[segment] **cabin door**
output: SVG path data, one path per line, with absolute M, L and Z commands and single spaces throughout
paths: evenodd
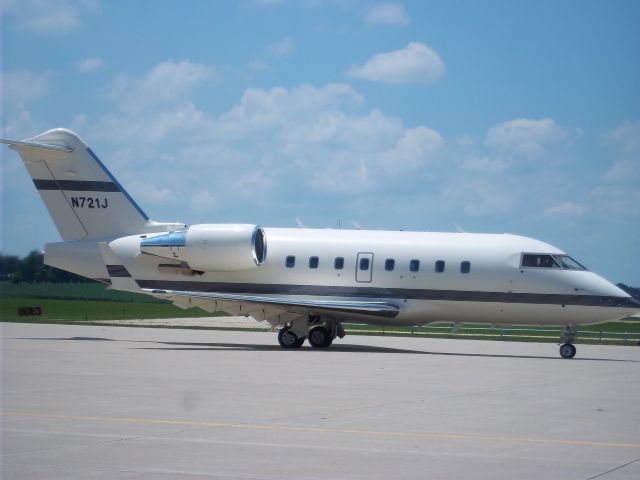
M 356 282 L 368 283 L 372 282 L 373 253 L 358 253 L 357 257 L 356 268 Z

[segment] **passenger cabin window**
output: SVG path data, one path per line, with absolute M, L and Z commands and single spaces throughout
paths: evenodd
M 556 255 L 546 254 L 522 254 L 521 267 L 536 268 L 552 268 L 576 270 L 587 270 L 584 266 L 569 256 L 561 254 Z
M 464 274 L 468 274 L 470 271 L 470 262 L 468 261 L 462 261 L 460 267 L 460 272 Z
M 293 268 L 295 265 L 295 256 L 287 256 L 285 262 L 285 266 L 288 268 Z
M 369 267 L 370 263 L 369 258 L 361 258 L 359 264 L 359 269 L 365 271 L 369 269 Z
M 445 261 L 441 260 L 439 260 L 435 262 L 435 269 L 436 273 L 443 273 L 445 270 Z
M 395 260 L 393 259 L 386 259 L 385 262 L 385 270 L 388 271 L 393 271 L 395 266 Z
M 336 257 L 334 261 L 334 267 L 335 269 L 340 270 L 344 268 L 344 258 L 342 257 Z
M 319 259 L 317 256 L 313 256 L 309 258 L 309 268 L 314 269 L 318 269 Z
M 411 272 L 415 272 L 419 271 L 420 265 L 420 261 L 415 259 L 410 261 L 410 270 Z

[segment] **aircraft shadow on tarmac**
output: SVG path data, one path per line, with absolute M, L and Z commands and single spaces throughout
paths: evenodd
M 553 356 L 543 356 L 473 353 L 439 352 L 365 345 L 334 345 L 327 349 L 320 349 L 305 347 L 299 350 L 286 350 L 277 345 L 211 342 L 171 342 L 163 341 L 114 339 L 98 337 L 39 338 L 20 338 L 26 340 L 75 341 L 118 342 L 152 344 L 148 346 L 129 347 L 140 350 L 189 351 L 269 351 L 287 353 L 306 351 L 311 351 L 323 354 L 340 353 L 384 353 L 443 356 L 464 357 L 495 358 L 525 359 L 558 360 L 567 360 Z M 577 357 L 571 361 L 589 361 L 612 362 L 640 363 L 640 360 L 596 358 Z

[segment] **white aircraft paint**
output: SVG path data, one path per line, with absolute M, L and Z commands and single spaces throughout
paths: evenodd
M 282 347 L 297 348 L 307 339 L 315 347 L 328 347 L 336 336 L 344 336 L 340 322 L 345 320 L 376 324 L 412 326 L 435 322 L 550 325 L 564 325 L 560 354 L 567 359 L 575 356 L 576 325 L 616 320 L 640 312 L 640 304 L 616 286 L 579 265 L 558 248 L 528 237 L 492 234 L 263 228 L 253 225 L 227 224 L 187 225 L 179 223 L 152 222 L 76 133 L 63 129 L 54 129 L 26 141 L 1 140 L 20 154 L 64 242 L 45 245 L 45 263 L 111 284 L 111 288 L 148 294 L 169 299 L 182 308 L 199 307 L 209 311 L 221 310 L 270 322 L 273 326 L 283 326 L 278 337 Z

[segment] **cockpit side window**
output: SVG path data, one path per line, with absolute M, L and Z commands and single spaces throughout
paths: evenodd
M 560 266 L 554 259 L 552 255 L 544 254 L 522 254 L 522 267 L 549 268 L 560 268 Z
M 522 253 L 521 267 L 526 268 L 553 268 L 560 269 L 583 270 L 587 269 L 568 255 L 535 254 L 528 253 Z

